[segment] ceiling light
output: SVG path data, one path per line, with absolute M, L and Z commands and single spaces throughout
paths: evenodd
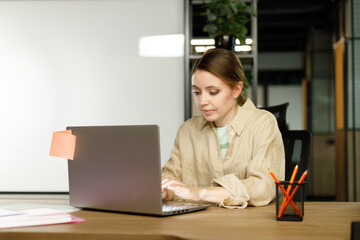
M 253 44 L 253 40 L 250 38 L 246 38 L 245 43 L 246 44 L 250 45 Z M 239 39 L 236 39 L 236 44 L 239 45 L 240 45 L 240 43 Z
M 235 51 L 238 52 L 242 52 L 247 51 L 245 52 L 251 51 L 252 47 L 251 49 L 251 46 L 247 45 L 242 45 L 238 46 L 235 46 Z
M 215 40 L 213 39 L 192 39 L 190 42 L 190 44 L 194 46 L 203 45 L 213 45 L 215 44 Z
M 216 48 L 213 46 L 197 46 L 196 45 L 195 50 L 197 53 L 202 53 L 209 49 Z

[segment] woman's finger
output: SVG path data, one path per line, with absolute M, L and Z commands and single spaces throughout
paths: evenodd
M 162 184 L 162 188 L 169 188 L 169 186 L 174 186 L 172 187 L 177 186 L 181 186 L 185 185 L 181 182 L 176 180 L 170 179 L 167 181 L 166 181 Z

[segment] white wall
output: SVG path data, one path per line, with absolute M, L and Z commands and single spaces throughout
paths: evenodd
M 302 107 L 302 94 L 301 85 L 281 85 L 277 86 L 276 85 L 272 86 L 269 86 L 268 93 L 269 98 L 268 101 L 268 105 L 271 106 L 278 105 L 289 101 L 289 106 L 287 110 L 286 118 L 289 126 L 289 130 L 303 130 Z
M 301 85 L 300 83 L 297 85 L 268 85 L 268 106 L 278 105 L 286 102 L 290 102 L 287 112 L 287 121 L 290 130 L 299 130 L 303 129 L 302 104 L 302 92 Z M 299 70 L 304 70 L 304 53 L 300 52 L 268 52 L 264 53 L 259 53 L 259 71 L 276 71 Z M 258 105 L 263 107 L 264 103 L 264 99 L 258 99 Z
M 154 124 L 159 124 L 161 130 L 162 162 L 168 159 L 178 126 L 184 121 L 183 57 L 150 58 L 139 57 L 138 46 L 140 38 L 146 36 L 183 33 L 183 0 L 90 0 L 6 1 L 0 0 L 0 107 L 1 111 L 0 124 L 2 128 L 0 136 L 0 191 L 68 191 L 67 160 L 49 157 L 50 144 L 53 131 L 64 130 L 66 126 L 85 125 Z

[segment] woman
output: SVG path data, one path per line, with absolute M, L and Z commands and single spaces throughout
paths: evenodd
M 238 58 L 233 52 L 222 49 L 210 49 L 195 64 L 192 77 L 192 87 L 197 107 L 202 112 L 202 116 L 196 116 L 187 121 L 179 128 L 171 154 L 171 158 L 167 161 L 162 170 L 162 190 L 163 200 L 175 200 L 180 199 L 211 202 L 216 203 L 223 207 L 234 208 L 244 208 L 249 204 L 255 206 L 267 205 L 275 198 L 275 189 L 274 182 L 269 173 L 270 168 L 279 179 L 284 179 L 285 159 L 282 138 L 275 117 L 269 112 L 257 109 L 251 101 L 241 93 L 246 80 L 242 66 Z

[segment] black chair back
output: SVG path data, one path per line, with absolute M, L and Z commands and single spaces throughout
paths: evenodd
M 298 172 L 295 179 L 299 180 L 301 175 L 307 170 L 309 169 L 310 162 L 311 144 L 311 136 L 310 132 L 303 130 L 288 130 L 286 119 L 286 113 L 289 103 L 287 102 L 279 105 L 264 107 L 260 108 L 268 111 L 272 113 L 275 117 L 278 123 L 281 134 L 283 139 L 285 152 L 285 180 L 288 181 L 290 180 L 292 173 L 296 165 L 298 165 Z M 305 198 L 307 192 L 305 188 Z
M 296 165 L 298 165 L 298 171 L 297 175 L 295 179 L 298 180 L 305 170 L 309 169 L 310 158 L 311 154 L 311 139 L 312 137 L 309 131 L 303 130 L 289 130 L 283 133 L 283 137 L 286 163 L 285 164 L 285 180 L 290 180 L 293 171 Z M 305 196 L 307 191 L 305 190 Z M 307 175 L 306 181 L 308 179 Z
M 298 165 L 298 171 L 297 175 L 295 179 L 298 180 L 305 170 L 308 170 L 309 168 L 311 148 L 311 136 L 310 132 L 303 130 L 288 130 L 286 119 L 286 114 L 289 103 L 287 102 L 282 104 L 273 106 L 269 106 L 260 108 L 268 111 L 272 113 L 275 117 L 278 123 L 279 128 L 283 138 L 285 153 L 285 157 L 286 161 L 285 166 L 285 180 L 289 181 L 295 166 Z M 305 190 L 305 196 L 307 191 Z M 309 178 L 307 176 L 306 180 Z

